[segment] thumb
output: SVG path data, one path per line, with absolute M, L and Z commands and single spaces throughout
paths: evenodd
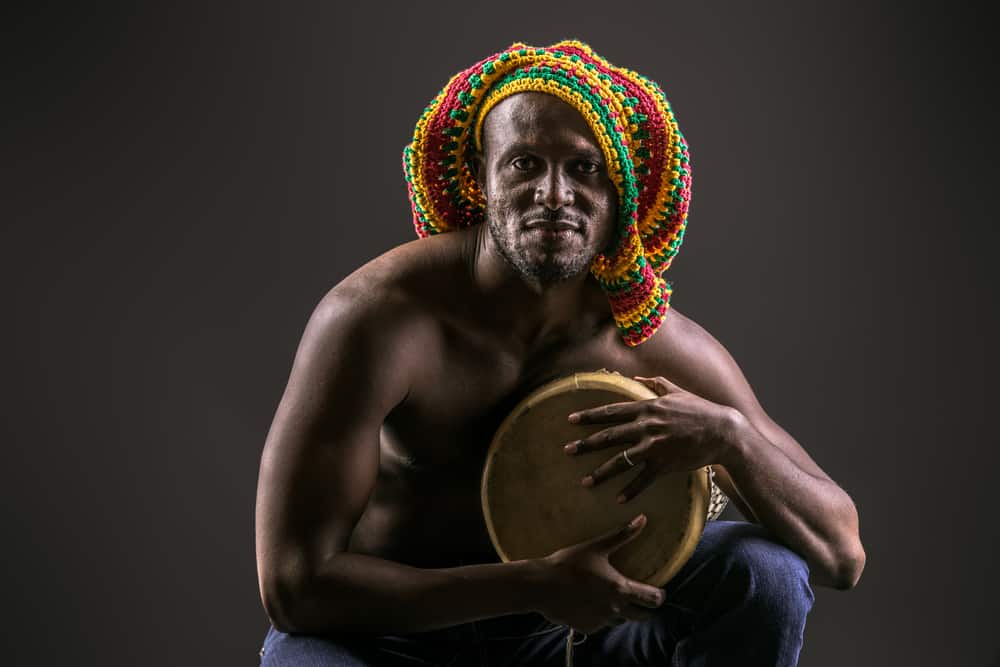
M 645 514 L 640 514 L 623 526 L 614 529 L 598 537 L 591 541 L 592 546 L 601 551 L 608 554 L 612 553 L 637 537 L 641 532 L 647 521 Z
M 680 387 L 672 382 L 661 376 L 651 378 L 639 376 L 633 376 L 633 378 L 648 387 L 661 396 L 672 392 L 681 391 Z

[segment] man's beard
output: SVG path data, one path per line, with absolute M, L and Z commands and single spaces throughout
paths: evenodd
M 518 247 L 518 242 L 524 238 L 516 236 L 510 225 L 503 226 L 498 220 L 503 217 L 501 213 L 491 210 L 487 206 L 486 217 L 489 230 L 503 259 L 522 276 L 543 286 L 550 286 L 577 277 L 588 270 L 596 254 L 586 252 L 568 253 L 562 252 L 541 261 L 533 261 L 523 249 Z

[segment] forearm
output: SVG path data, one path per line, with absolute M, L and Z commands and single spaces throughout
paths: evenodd
M 805 471 L 763 435 L 738 410 L 734 413 L 729 432 L 727 456 L 723 464 L 742 498 L 747 503 L 759 522 L 771 530 L 779 540 L 801 555 L 808 563 L 815 583 L 836 588 L 850 588 L 856 583 L 864 564 L 864 554 L 858 535 L 858 515 L 852 500 L 840 487 L 829 479 L 811 474 Z
M 275 625 L 286 631 L 313 634 L 335 632 L 365 633 L 378 635 L 411 633 L 432 630 L 485 618 L 537 610 L 538 591 L 535 583 L 539 565 L 536 561 L 482 564 L 440 569 L 421 569 L 370 556 L 343 552 L 331 557 L 322 570 L 307 578 L 301 577 L 292 585 L 286 585 L 272 605 L 266 605 Z

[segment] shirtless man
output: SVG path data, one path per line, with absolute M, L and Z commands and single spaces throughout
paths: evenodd
M 812 593 L 809 583 L 843 589 L 855 586 L 865 562 L 851 499 L 762 408 L 732 356 L 707 331 L 671 307 L 641 344 L 623 343 L 623 327 L 609 308 L 609 294 L 590 269 L 601 252 L 614 244 L 622 196 L 593 125 L 563 97 L 529 90 L 503 96 L 481 119 L 481 148 L 469 165 L 486 201 L 485 223 L 420 239 L 391 250 L 355 271 L 324 297 L 308 322 L 263 452 L 257 499 L 257 555 L 261 597 L 273 626 L 261 651 L 264 665 L 562 664 L 562 625 L 590 634 L 576 649 L 577 664 L 796 664 Z M 661 398 L 586 411 L 580 421 L 605 423 L 608 427 L 565 450 L 607 449 L 607 460 L 583 484 L 618 484 L 627 502 L 660 472 L 712 465 L 719 485 L 749 522 L 711 522 L 690 561 L 663 590 L 627 579 L 609 565 L 607 556 L 642 530 L 644 520 L 538 559 L 500 563 L 481 516 L 479 482 L 487 448 L 502 419 L 529 391 L 556 377 L 603 367 L 642 378 Z M 642 469 L 633 474 L 620 453 L 624 448 Z

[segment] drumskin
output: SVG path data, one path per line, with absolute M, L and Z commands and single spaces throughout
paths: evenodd
M 661 275 L 670 265 L 683 240 L 691 194 L 691 171 L 688 147 L 660 86 L 636 72 L 612 65 L 583 43 L 571 40 L 540 48 L 517 43 L 455 75 L 430 103 L 419 118 L 411 143 L 404 148 L 403 163 L 416 233 L 421 237 L 468 227 L 484 222 L 485 200 L 469 163 L 482 148 L 482 121 L 491 108 L 510 95 L 528 91 L 550 93 L 577 109 L 588 123 L 602 149 L 610 177 L 618 192 L 618 231 L 607 249 L 595 258 L 590 270 L 606 293 L 620 334 L 626 345 L 637 346 L 655 334 L 669 306 L 673 288 Z
M 600 427 L 571 424 L 564 418 L 568 413 L 620 400 L 646 400 L 657 396 L 651 389 L 636 381 L 608 371 L 576 373 L 545 384 L 524 398 L 509 414 L 495 434 L 488 451 L 481 481 L 481 497 L 484 519 L 493 545 L 504 562 L 543 556 L 623 525 L 640 512 L 646 515 L 649 524 L 637 538 L 611 556 L 611 564 L 626 577 L 661 588 L 683 566 L 695 549 L 708 518 L 710 473 L 708 467 L 662 475 L 627 507 L 614 501 L 618 491 L 612 484 L 585 489 L 578 480 L 608 455 L 600 451 L 567 459 L 560 444 L 591 434 Z

